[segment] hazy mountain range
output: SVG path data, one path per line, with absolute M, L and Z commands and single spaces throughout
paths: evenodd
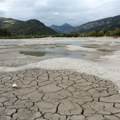
M 7 29 L 10 33 L 12 35 L 53 35 L 59 33 L 63 34 L 64 33 L 79 33 L 95 31 L 99 31 L 104 29 L 105 30 L 113 30 L 117 28 L 120 28 L 120 15 L 118 16 L 106 18 L 100 20 L 89 22 L 85 24 L 78 26 L 75 27 L 67 23 L 64 24 L 60 26 L 54 25 L 53 25 L 49 27 L 48 27 L 41 22 L 37 20 L 33 19 L 27 21 L 23 21 L 17 20 L 10 18 L 0 18 L 0 29 Z
M 58 33 L 68 33 L 73 32 L 75 28 L 71 25 L 67 23 L 64 24 L 60 26 L 54 25 L 53 25 L 49 27 Z
M 75 32 L 79 33 L 83 32 L 81 33 L 85 32 L 98 31 L 104 29 L 108 30 L 112 30 L 118 28 L 120 28 L 120 15 L 118 16 L 106 18 L 100 20 L 89 22 L 85 24 L 78 26 L 75 27 L 71 25 L 67 24 L 62 25 L 60 26 L 52 25 L 51 28 L 52 29 L 59 33 L 71 33 L 71 32 L 75 33 Z

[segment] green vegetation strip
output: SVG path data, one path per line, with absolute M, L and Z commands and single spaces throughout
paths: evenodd
M 92 48 L 98 48 L 98 45 L 84 45 L 81 47 Z
M 20 51 L 20 54 L 28 55 L 40 57 L 38 56 L 44 56 L 45 54 L 45 52 L 35 51 Z
M 113 52 L 115 50 L 107 49 L 97 49 L 97 50 L 105 52 Z

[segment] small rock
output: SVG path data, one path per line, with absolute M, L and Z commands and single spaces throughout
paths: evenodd
M 18 88 L 18 86 L 15 82 L 12 86 L 12 88 Z

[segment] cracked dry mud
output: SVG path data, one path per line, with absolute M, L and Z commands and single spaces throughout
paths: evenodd
M 5 73 L 0 73 L 0 120 L 120 120 L 120 96 L 115 86 L 112 82 L 105 80 L 99 78 L 94 76 L 83 74 L 71 71 L 55 70 L 49 70 L 33 69 L 31 70 L 26 70 L 17 72 Z M 12 89 L 12 85 L 15 81 L 18 85 L 18 89 Z

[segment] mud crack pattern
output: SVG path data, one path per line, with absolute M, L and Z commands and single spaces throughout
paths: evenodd
M 0 73 L 0 120 L 120 120 L 120 96 L 115 86 L 112 82 L 98 78 L 99 77 L 84 74 L 76 73 L 78 72 L 59 70 L 60 71 L 54 70 L 49 70 L 33 69 L 31 70 L 26 70 L 17 72 L 5 73 Z M 15 89 L 11 87 L 14 82 L 16 82 L 19 88 Z

